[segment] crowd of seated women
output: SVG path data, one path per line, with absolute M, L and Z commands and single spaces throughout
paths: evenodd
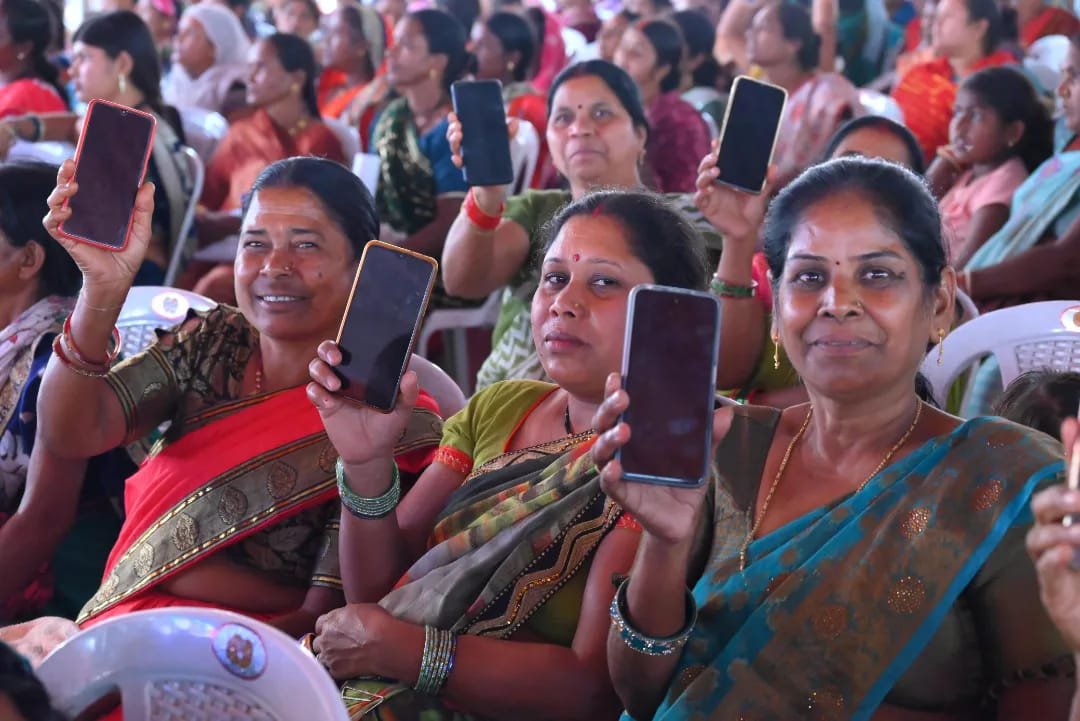
M 973 376 L 974 410 L 929 393 L 918 371 L 928 350 L 949 356 L 962 291 L 984 312 L 1041 299 L 1080 300 L 1080 22 L 1060 6 L 992 0 L 678 3 L 568 3 L 557 8 L 472 2 L 341 4 L 147 1 L 110 3 L 66 33 L 54 7 L 38 0 L 0 0 L 0 158 L 0 254 L 0 625 L 0 640 L 34 663 L 79 630 L 144 609 L 201 606 L 239 611 L 300 639 L 336 682 L 352 719 L 911 719 L 1079 719 L 1080 573 L 1074 565 L 1080 495 L 1062 484 L 1078 435 L 1076 374 L 1029 373 L 1005 389 Z M 475 305 L 497 292 L 500 312 L 470 399 L 451 415 L 410 371 L 389 414 L 343 398 L 335 338 L 365 243 L 379 237 L 441 261 L 432 308 Z M 635 432 L 620 416 L 633 402 L 619 380 L 630 290 L 646 282 L 714 294 L 722 304 L 712 474 L 699 489 L 627 482 L 616 454 Z M 89 100 L 108 100 L 155 113 L 158 130 L 125 249 L 115 252 L 74 241 L 59 231 L 80 184 L 73 159 L 56 166 L 15 160 L 41 142 L 76 142 Z M 466 185 L 450 85 L 465 78 L 501 80 L 510 136 L 528 121 L 543 141 L 525 190 Z M 789 98 L 765 188 L 756 195 L 718 184 L 717 138 L 733 74 L 749 74 L 786 89 Z M 160 285 L 175 250 L 235 239 L 234 263 L 186 260 L 181 282 L 218 302 L 161 330 L 146 350 L 120 358 L 114 329 L 133 285 Z M 54 718 L 28 670 L 0 644 L 0 709 L 22 718 Z M 182 116 L 193 108 L 228 116 L 228 129 L 206 160 L 202 195 L 194 199 Z M 1025 68 L 1024 53 L 1049 34 L 1068 36 L 1055 88 Z M 379 160 L 371 191 L 350 168 L 355 147 Z M 191 242 L 179 230 L 190 205 L 197 206 Z

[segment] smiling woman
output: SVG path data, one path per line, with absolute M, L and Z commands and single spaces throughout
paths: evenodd
M 363 243 L 378 232 L 372 198 L 358 179 L 340 164 L 313 158 L 295 158 L 271 164 L 256 180 L 244 211 L 241 246 L 236 260 L 236 291 L 241 311 L 222 306 L 189 316 L 144 352 L 109 368 L 110 332 L 147 243 L 152 204 L 148 186 L 139 192 L 131 241 L 122 253 L 110 253 L 59 237 L 55 226 L 68 216 L 63 201 L 77 192 L 70 162 L 61 168 L 45 225 L 83 269 L 83 289 L 42 385 L 40 442 L 61 458 L 83 458 L 140 437 L 168 421 L 171 427 L 124 489 L 127 517 L 97 593 L 86 605 L 79 620 L 85 625 L 132 610 L 176 605 L 221 606 L 260 618 L 297 635 L 312 630 L 316 616 L 342 603 L 336 548 L 340 507 L 333 481 L 334 456 L 320 418 L 305 396 L 307 368 L 320 341 L 334 336 L 343 313 Z M 402 474 L 417 474 L 431 460 L 440 425 L 435 403 L 424 393 L 396 447 Z

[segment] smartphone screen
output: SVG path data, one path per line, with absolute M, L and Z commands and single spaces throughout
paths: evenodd
M 451 87 L 454 110 L 462 126 L 462 143 L 461 148 L 464 178 L 469 186 L 489 186 L 506 185 L 513 181 L 513 171 L 501 84 L 494 80 L 456 82 Z
M 631 292 L 623 361 L 623 381 L 630 398 L 630 404 L 622 419 L 631 426 L 631 439 L 618 453 L 627 480 L 678 485 L 700 485 L 708 475 L 719 339 L 720 307 L 716 298 L 706 293 L 643 284 Z
M 132 217 L 135 196 L 143 180 L 155 131 L 155 119 L 152 115 L 114 104 L 95 100 L 90 104 L 78 145 L 74 178 L 78 184 L 78 192 L 68 202 L 72 214 L 62 225 L 61 232 L 76 239 L 118 250 L 125 246 Z
M 431 258 L 373 240 L 365 248 L 357 273 L 351 298 L 341 325 L 337 342 L 344 358 L 337 370 L 343 382 L 342 394 L 385 412 L 391 411 L 395 403 L 401 378 L 407 367 L 415 340 L 422 322 L 437 269 L 437 262 Z
M 786 92 L 781 88 L 758 81 L 741 75 L 735 81 L 727 109 L 721 135 L 718 162 L 720 173 L 717 181 L 748 192 L 757 193 L 762 191 L 773 152 L 786 101 Z

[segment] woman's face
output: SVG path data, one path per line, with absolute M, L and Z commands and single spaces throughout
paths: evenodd
M 179 30 L 173 52 L 174 60 L 182 66 L 191 77 L 196 78 L 212 66 L 215 61 L 216 51 L 209 39 L 201 22 L 191 15 L 185 15 L 181 20 Z
M 957 94 L 949 130 L 950 134 L 950 144 L 959 161 L 966 165 L 989 163 L 1003 156 L 1008 150 L 1010 142 L 1014 144 L 1018 141 L 1023 129 L 1022 123 L 1005 125 L 995 110 L 984 103 L 974 94 L 961 88 Z
M 544 369 L 560 386 L 581 397 L 601 400 L 607 374 L 620 370 L 629 291 L 635 286 L 655 281 L 651 270 L 632 253 L 622 223 L 607 216 L 576 216 L 565 224 L 543 259 L 540 284 L 533 298 L 531 315 L 533 339 Z
M 615 14 L 604 22 L 597 36 L 597 40 L 600 58 L 610 62 L 614 62 L 615 55 L 623 34 L 629 26 L 628 20 L 622 14 Z
M 481 20 L 474 24 L 471 35 L 471 49 L 477 61 L 477 79 L 503 79 L 508 72 L 508 60 L 501 41 Z
M 849 133 L 840 143 L 830 157 L 835 158 L 849 156 L 857 156 L 883 159 L 900 164 L 910 169 L 914 169 L 915 158 L 911 156 L 908 146 L 894 133 L 876 127 L 864 127 Z
M 1066 125 L 1072 133 L 1080 133 L 1080 52 L 1074 43 L 1070 43 L 1068 53 L 1062 68 L 1061 79 L 1057 92 L 1061 100 L 1061 105 Z
M 605 82 L 596 76 L 584 76 L 568 80 L 560 86 L 553 99 L 546 135 L 556 169 L 575 184 L 594 186 L 617 184 L 618 179 L 632 176 L 645 148 L 645 131 L 635 127 L 628 113 Z
M 117 59 L 111 59 L 103 49 L 79 41 L 73 44 L 70 72 L 73 79 L 75 91 L 80 101 L 87 102 L 93 99 L 115 100 L 119 92 L 119 71 Z
M 4 3 L 0 2 L 0 70 L 7 70 L 15 68 L 23 61 L 18 60 L 18 55 L 23 51 L 15 46 L 9 29 L 7 11 Z
M 644 98 L 653 98 L 659 91 L 660 79 L 666 69 L 657 67 L 657 55 L 655 49 L 646 36 L 638 28 L 631 26 L 623 33 L 615 54 L 615 64 L 627 72 L 637 85 Z
M 834 195 L 810 207 L 794 229 L 775 298 L 774 322 L 784 348 L 807 388 L 830 398 L 856 398 L 886 394 L 899 383 L 913 386 L 915 374 L 930 341 L 940 328 L 947 328 L 952 306 L 951 280 L 928 301 L 918 262 L 900 237 L 880 222 L 871 202 L 851 192 Z
M 292 0 L 285 3 L 275 15 L 275 22 L 277 29 L 281 32 L 294 34 L 302 38 L 308 38 L 318 29 L 319 19 L 312 11 L 309 5 L 301 0 Z
M 174 18 L 160 11 L 153 6 L 150 0 L 140 0 L 137 4 L 137 12 L 149 28 L 155 42 L 159 47 L 166 46 L 172 38 L 176 24 Z
M 970 15 L 964 0 L 941 0 L 937 6 L 934 18 L 933 47 L 937 55 L 948 57 L 957 57 L 968 53 L 981 44 L 983 35 L 985 31 L 981 29 L 985 22 L 972 23 Z
M 287 97 L 302 80 L 302 73 L 291 73 L 285 70 L 279 59 L 274 46 L 265 39 L 256 43 L 249 52 L 250 62 L 249 79 L 246 90 L 248 104 L 257 107 L 265 107 Z
M 240 310 L 262 335 L 281 340 L 321 341 L 335 336 L 351 289 L 357 261 L 348 239 L 317 197 L 304 188 L 264 188 L 256 193 L 244 218 L 235 265 L 235 290 Z
M 328 15 L 325 24 L 325 32 L 323 45 L 323 62 L 325 66 L 343 70 L 350 69 L 360 60 L 367 55 L 367 43 L 362 37 L 358 37 L 344 17 L 342 11 L 338 10 Z
M 420 24 L 407 16 L 400 21 L 395 28 L 395 42 L 388 52 L 387 75 L 389 83 L 396 88 L 408 87 L 421 82 L 430 77 L 433 70 L 440 71 L 435 66 L 436 57 L 430 54 L 427 39 Z
M 793 61 L 798 49 L 798 43 L 791 41 L 784 36 L 778 13 L 775 6 L 768 6 L 758 11 L 755 15 L 746 35 L 748 59 L 752 64 L 767 67 Z

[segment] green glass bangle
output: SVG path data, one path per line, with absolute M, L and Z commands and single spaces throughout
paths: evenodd
M 342 504 L 352 515 L 360 519 L 371 520 L 382 518 L 394 511 L 400 499 L 401 491 L 399 470 L 396 463 L 392 463 L 392 478 L 390 487 L 382 495 L 375 497 L 364 497 L 356 493 L 348 486 L 344 471 L 344 462 L 338 457 L 335 467 L 337 485 Z
M 677 633 L 668 637 L 649 637 L 632 627 L 627 619 L 627 604 L 626 597 L 629 577 L 619 585 L 610 607 L 610 618 L 622 641 L 631 649 L 639 653 L 652 656 L 664 656 L 671 655 L 685 645 L 696 623 L 697 617 L 697 607 L 690 590 L 686 588 L 686 608 L 687 624 Z
M 758 285 L 757 281 L 752 281 L 750 286 L 737 285 L 728 283 L 714 276 L 711 282 L 710 287 L 713 293 L 721 297 L 738 298 L 750 298 L 754 296 Z
M 418 693 L 434 696 L 440 693 L 447 680 L 453 668 L 457 642 L 457 636 L 454 632 L 438 629 L 432 626 L 425 626 L 425 638 L 420 670 L 417 681 L 414 687 Z

